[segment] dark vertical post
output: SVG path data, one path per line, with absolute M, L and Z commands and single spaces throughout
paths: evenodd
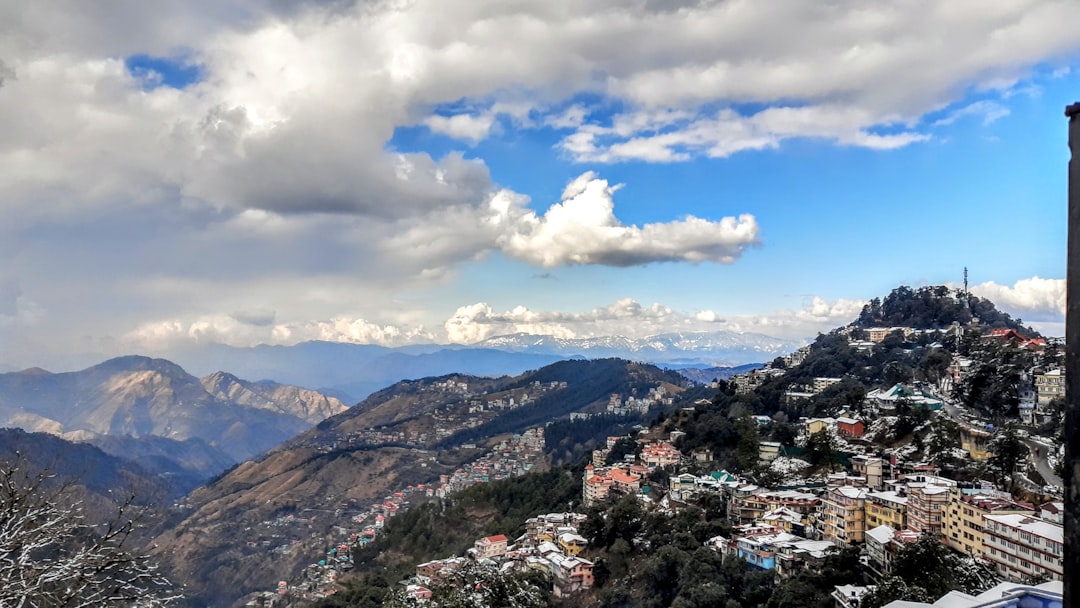
M 1068 607 L 1080 607 L 1080 102 L 1066 107 L 1065 113 L 1069 121 L 1068 144 L 1071 152 L 1068 173 L 1068 212 L 1066 332 L 1066 392 L 1064 489 L 1065 493 L 1064 544 L 1064 605 Z

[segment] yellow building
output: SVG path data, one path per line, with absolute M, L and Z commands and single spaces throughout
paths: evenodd
M 895 530 L 901 530 L 907 528 L 907 497 L 895 491 L 869 492 L 866 497 L 865 509 L 866 531 L 885 525 Z
M 943 536 L 947 544 L 955 550 L 977 558 L 984 557 L 985 526 L 985 515 L 1020 514 L 1034 514 L 1033 505 L 1013 501 L 1008 498 L 981 494 L 975 495 L 965 495 L 954 489 L 950 495 L 950 501 L 945 514 Z
M 839 545 L 859 543 L 864 542 L 865 526 L 865 505 L 867 492 L 865 488 L 846 486 L 832 487 L 823 500 L 823 538 Z
M 878 457 L 871 457 L 863 455 L 855 455 L 851 459 L 853 474 L 857 476 L 865 477 L 868 488 L 875 489 L 881 489 L 884 479 L 884 474 L 885 464 L 883 459 Z
M 960 432 L 961 436 L 961 448 L 967 452 L 973 460 L 979 461 L 987 459 L 992 455 L 988 448 L 992 435 L 989 431 L 966 426 L 961 426 Z
M 1045 405 L 1055 398 L 1064 398 L 1065 392 L 1065 375 L 1062 369 L 1056 369 L 1035 375 L 1034 382 L 1037 393 L 1038 404 L 1041 406 Z
M 579 555 L 584 550 L 587 545 L 587 540 L 583 537 L 575 533 L 567 532 L 559 535 L 557 544 L 565 555 L 572 557 Z
M 821 431 L 826 430 L 835 424 L 835 420 L 830 418 L 812 418 L 807 420 L 805 423 L 808 435 L 812 435 Z

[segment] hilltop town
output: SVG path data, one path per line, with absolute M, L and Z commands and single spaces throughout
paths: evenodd
M 1060 345 L 1016 324 L 995 327 L 970 318 L 940 327 L 849 325 L 757 370 L 710 383 L 711 398 L 665 402 L 662 393 L 654 393 L 655 423 L 631 434 L 604 438 L 580 470 L 580 510 L 534 514 L 495 534 L 478 536 L 469 550 L 416 564 L 393 596 L 397 602 L 439 605 L 476 576 L 530 582 L 549 603 L 572 601 L 598 605 L 672 605 L 677 598 L 701 596 L 709 579 L 681 582 L 657 604 L 650 571 L 696 560 L 717 560 L 713 579 L 760 587 L 754 597 L 731 598 L 740 605 L 873 607 L 890 605 L 927 606 L 948 593 L 954 606 L 984 606 L 1005 597 L 1060 597 L 1063 552 L 1060 425 L 1063 369 Z M 920 577 L 917 568 L 945 565 L 952 574 L 944 580 Z M 953 304 L 964 294 L 946 293 L 939 298 Z M 625 403 L 612 394 L 608 411 Z M 778 600 L 798 588 L 800 599 Z M 727 572 L 720 564 L 740 564 Z

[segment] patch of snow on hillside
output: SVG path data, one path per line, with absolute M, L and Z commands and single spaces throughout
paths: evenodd
M 882 416 L 872 421 L 867 427 L 863 438 L 872 442 L 881 442 L 891 437 L 892 429 L 898 419 L 896 416 Z
M 781 456 L 776 458 L 770 463 L 769 468 L 772 470 L 785 475 L 797 474 L 810 467 L 810 463 L 804 460 L 798 458 Z

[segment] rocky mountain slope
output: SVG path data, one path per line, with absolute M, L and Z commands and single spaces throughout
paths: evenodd
M 0 375 L 0 426 L 13 426 L 91 441 L 100 436 L 158 437 L 180 442 L 197 439 L 234 462 L 246 460 L 307 429 L 326 416 L 347 409 L 340 401 L 294 387 L 252 385 L 225 374 L 218 374 L 201 381 L 170 361 L 135 356 L 113 359 L 80 371 L 55 374 L 36 369 Z M 219 459 L 219 454 L 206 453 L 207 460 Z M 156 451 L 165 450 L 166 444 L 158 441 Z

